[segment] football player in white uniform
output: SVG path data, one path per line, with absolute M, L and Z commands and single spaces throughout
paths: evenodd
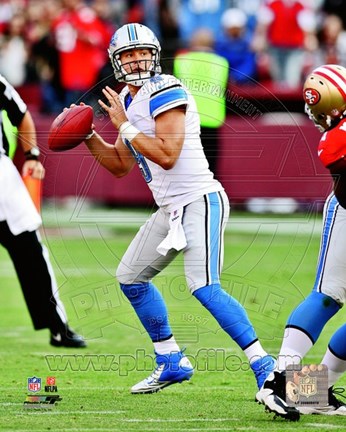
M 344 305 L 346 298 L 346 139 L 346 68 L 336 65 L 323 65 L 312 71 L 305 81 L 303 93 L 306 104 L 306 111 L 310 118 L 323 134 L 318 147 L 318 156 L 334 178 L 334 191 L 327 199 L 324 206 L 323 227 L 315 284 L 311 293 L 292 313 L 287 322 L 284 336 L 278 359 L 277 371 L 269 375 L 262 388 L 256 395 L 258 401 L 265 404 L 271 411 L 280 412 L 283 417 L 287 416 L 287 406 L 284 401 L 285 397 L 285 370 L 288 365 L 298 364 L 316 342 L 325 325 Z M 323 407 L 303 407 L 298 409 L 304 414 L 346 415 L 346 405 L 337 398 L 339 391 L 333 387 L 336 382 L 346 370 L 346 323 L 333 334 L 321 363 L 328 367 L 329 401 L 328 405 Z
M 222 186 L 214 177 L 210 170 L 201 144 L 199 119 L 194 99 L 180 81 L 173 76 L 161 74 L 160 59 L 160 44 L 151 30 L 141 24 L 127 24 L 116 31 L 111 40 L 109 52 L 116 79 L 127 84 L 119 95 L 109 87 L 102 89 L 108 103 L 98 102 L 108 114 L 114 126 L 119 132 L 115 144 L 106 143 L 100 135 L 95 132 L 86 141 L 93 156 L 107 169 L 117 177 L 125 176 L 137 164 L 159 208 L 139 230 L 122 259 L 116 273 L 121 289 L 130 302 L 153 343 L 156 356 L 157 367 L 150 376 L 132 387 L 132 393 L 151 393 L 177 382 L 190 379 L 193 373 L 193 367 L 178 345 L 172 333 L 164 300 L 152 281 L 181 251 L 184 255 L 186 281 L 191 292 L 210 312 L 222 327 L 243 350 L 249 361 L 260 389 L 265 378 L 274 367 L 274 360 L 263 349 L 243 307 L 220 286 L 220 274 L 223 258 L 223 233 L 229 214 L 229 202 Z

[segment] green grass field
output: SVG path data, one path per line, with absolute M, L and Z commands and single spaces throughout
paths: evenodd
M 152 346 L 129 305 L 120 293 L 113 276 L 119 259 L 147 212 L 85 211 L 60 210 L 53 207 L 44 210 L 45 229 L 41 231 L 44 241 L 49 248 L 59 284 L 59 292 L 68 312 L 70 325 L 88 339 L 88 348 L 83 350 L 53 348 L 48 343 L 48 330 L 34 332 L 12 265 L 4 250 L 0 248 L 0 345 L 1 372 L 0 379 L 0 430 L 7 431 L 177 431 L 227 431 L 231 430 L 282 431 L 344 430 L 345 419 L 325 416 L 304 416 L 298 424 L 276 419 L 253 401 L 256 389 L 255 380 L 240 349 L 218 327 L 215 321 L 187 292 L 183 274 L 183 261 L 179 259 L 168 267 L 155 281 L 167 300 L 172 326 L 177 339 L 195 365 L 196 371 L 192 380 L 152 395 L 130 395 L 129 388 L 153 370 Z M 292 308 L 311 291 L 319 245 L 320 215 L 310 214 L 282 218 L 252 216 L 235 213 L 225 236 L 225 260 L 222 280 L 224 288 L 243 303 L 265 348 L 276 356 L 286 320 Z M 45 382 L 47 375 L 56 377 L 59 393 L 63 399 L 54 410 L 24 410 L 23 405 L 27 392 L 27 378 L 36 375 Z M 318 363 L 333 332 L 344 319 L 342 312 L 328 323 L 322 336 L 307 358 L 306 363 Z M 345 378 L 339 384 L 346 385 Z

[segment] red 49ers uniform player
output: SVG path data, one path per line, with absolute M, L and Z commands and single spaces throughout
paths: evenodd
M 260 391 L 256 394 L 256 399 L 272 411 L 283 417 L 296 421 L 299 417 L 293 415 L 283 398 L 285 394 L 285 369 L 291 365 L 299 364 L 318 339 L 325 325 L 344 305 L 346 297 L 346 130 L 346 68 L 336 65 L 323 65 L 314 70 L 307 78 L 304 85 L 303 95 L 306 103 L 306 111 L 310 118 L 323 134 L 317 150 L 320 159 L 333 176 L 334 190 L 324 203 L 323 226 L 315 283 L 312 291 L 293 311 L 288 319 L 278 358 L 277 370 L 268 377 Z M 302 414 L 346 415 L 346 405 L 335 396 L 334 385 L 346 370 L 346 324 L 344 324 L 332 335 L 324 356 L 320 363 L 328 366 L 328 404 L 324 406 L 311 406 L 297 407 Z
M 324 133 L 320 141 L 318 148 L 318 155 L 325 167 L 329 168 L 333 164 L 345 158 L 346 154 L 346 118 L 343 118 L 335 127 Z

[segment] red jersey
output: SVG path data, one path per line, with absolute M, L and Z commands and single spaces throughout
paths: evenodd
M 55 37 L 57 49 L 59 53 L 60 71 L 61 81 L 64 88 L 70 90 L 87 90 L 94 85 L 99 71 L 105 63 L 107 59 L 107 49 L 111 35 L 109 29 L 90 7 L 83 6 L 75 10 L 63 10 L 54 22 L 52 27 Z
M 298 16 L 300 12 L 306 8 L 298 1 L 293 2 L 289 4 L 283 1 L 275 0 L 268 3 L 266 6 L 270 9 L 274 16 L 273 20 L 269 26 L 268 33 L 268 38 L 273 46 L 292 48 L 298 48 L 303 46 L 304 40 L 304 33 L 298 23 Z
M 318 156 L 326 168 L 333 163 L 345 157 L 346 155 L 346 118 L 339 122 L 337 126 L 330 130 L 325 132 L 322 137 L 319 144 L 318 149 Z

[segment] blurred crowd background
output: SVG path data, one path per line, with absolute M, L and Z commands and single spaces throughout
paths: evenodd
M 261 83 L 267 86 L 274 85 L 292 92 L 301 87 L 305 74 L 315 66 L 325 63 L 338 63 L 346 66 L 346 1 L 338 0 L 113 0 L 0 0 L 0 72 L 17 88 L 34 84 L 40 88 L 39 110 L 43 113 L 56 113 L 99 83 L 112 78 L 112 71 L 108 60 L 107 49 L 111 35 L 120 26 L 129 22 L 138 22 L 149 26 L 159 37 L 162 47 L 162 63 L 164 72 L 171 73 L 176 54 L 202 43 L 208 33 L 208 48 L 227 59 L 229 63 L 229 83 L 239 86 L 249 86 Z

